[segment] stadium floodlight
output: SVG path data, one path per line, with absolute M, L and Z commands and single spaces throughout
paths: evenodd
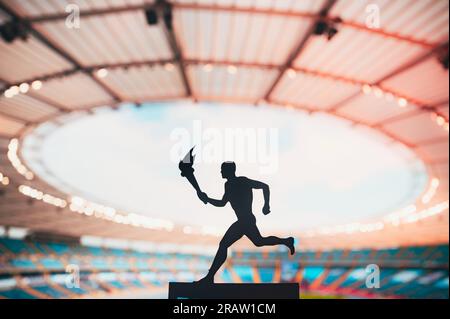
M 164 6 L 163 13 L 163 19 L 167 30 L 172 31 L 173 29 L 173 19 L 172 8 L 169 3 Z
M 38 80 L 34 81 L 33 81 L 31 85 L 33 89 L 34 90 L 38 90 L 42 88 L 42 82 Z
M 327 17 L 328 13 L 327 11 L 323 11 L 320 13 L 320 17 L 316 24 L 314 28 L 314 32 L 313 33 L 318 36 L 322 36 L 324 35 L 327 37 L 328 41 L 332 40 L 338 33 L 339 31 L 337 27 L 337 25 L 341 23 L 342 19 L 338 17 L 333 19 L 330 19 Z
M 448 48 L 447 50 L 440 54 L 438 58 L 439 61 L 442 66 L 445 70 L 449 70 L 449 55 Z
M 238 71 L 236 66 L 232 65 L 229 65 L 227 68 L 228 73 L 231 75 L 235 75 L 237 72 Z
M 150 26 L 154 26 L 158 24 L 158 15 L 156 10 L 152 7 L 145 10 L 145 14 L 147 22 Z
M 159 21 L 159 17 L 161 17 L 164 23 L 167 30 L 172 31 L 173 29 L 173 18 L 172 7 L 170 3 L 164 0 L 158 0 L 154 5 L 145 9 L 145 13 L 147 22 L 150 26 L 154 26 L 158 24 Z
M 28 37 L 28 29 L 29 29 L 27 25 L 21 22 L 14 20 L 12 20 L 0 25 L 0 34 L 3 40 L 8 43 L 12 43 L 13 42 L 18 38 L 23 39 L 21 40 L 26 41 Z
M 331 27 L 330 27 L 327 32 L 327 37 L 328 41 L 332 40 L 338 32 L 338 31 L 335 26 Z
M 404 98 L 399 98 L 398 101 L 398 105 L 403 108 L 407 106 L 408 106 L 408 100 Z
M 25 94 L 26 93 L 27 93 L 30 87 L 31 86 L 27 83 L 23 83 L 19 85 L 19 88 L 20 92 Z
M 327 30 L 328 25 L 327 24 L 325 21 L 321 20 L 322 21 L 317 22 L 314 30 L 314 34 L 319 36 L 324 35 Z
M 208 63 L 209 64 L 205 64 L 203 67 L 203 71 L 208 73 L 212 71 L 213 69 L 213 68 L 212 64 Z
M 99 69 L 98 69 L 96 73 L 98 77 L 103 78 L 105 78 L 108 74 L 108 70 L 105 68 L 101 68 Z

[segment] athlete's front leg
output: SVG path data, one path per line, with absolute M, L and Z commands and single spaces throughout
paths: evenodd
M 219 248 L 217 252 L 211 267 L 208 273 L 204 278 L 197 282 L 201 284 L 210 284 L 214 283 L 214 277 L 217 272 L 220 268 L 226 261 L 227 257 L 228 248 L 241 238 L 243 237 L 243 231 L 241 226 L 238 222 L 234 222 L 236 223 L 232 224 L 225 234 L 223 238 L 220 243 Z

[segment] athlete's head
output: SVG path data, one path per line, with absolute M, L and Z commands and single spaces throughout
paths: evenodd
M 235 176 L 236 168 L 236 164 L 233 162 L 224 162 L 221 167 L 221 173 L 223 178 L 227 179 Z

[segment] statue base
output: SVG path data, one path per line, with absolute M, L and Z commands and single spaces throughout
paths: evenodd
M 300 287 L 298 283 L 259 284 L 210 284 L 188 283 L 169 283 L 169 299 L 295 299 L 295 300 L 299 299 L 300 293 Z

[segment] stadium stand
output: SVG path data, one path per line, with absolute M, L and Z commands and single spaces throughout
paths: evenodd
M 293 258 L 284 251 L 266 253 L 262 252 L 236 252 L 220 276 L 221 282 L 264 283 L 301 281 L 301 296 L 315 295 L 336 296 L 357 298 L 361 297 L 384 298 L 449 298 L 448 260 L 449 254 L 448 244 L 434 246 L 406 247 L 376 250 L 364 249 L 365 250 L 301 251 Z M 168 282 L 173 280 L 190 281 L 198 279 L 208 268 L 212 257 L 177 253 L 169 254 L 140 252 L 131 250 L 90 247 L 74 244 L 43 242 L 31 242 L 0 237 L 0 246 L 4 248 L 0 255 L 0 298 L 84 298 L 103 294 L 107 295 L 126 290 L 142 290 L 165 286 Z M 369 273 L 365 268 L 371 264 L 376 264 L 380 270 L 380 288 L 373 289 L 366 287 L 366 279 Z M 67 265 L 76 265 L 80 271 L 79 285 L 68 289 L 66 269 Z
M 285 251 L 254 252 L 251 241 L 237 243 L 236 250 L 217 279 L 224 282 L 301 282 L 301 298 L 448 298 L 449 188 L 449 0 L 240 0 L 112 0 L 92 1 L 78 0 L 0 1 L 0 298 L 85 298 L 159 289 L 165 293 L 168 280 L 187 281 L 200 279 L 212 264 L 208 249 L 215 249 L 223 226 L 220 218 L 201 219 L 185 212 L 201 212 L 182 197 L 189 195 L 174 163 L 169 163 L 166 151 L 174 146 L 168 134 L 199 119 L 211 128 L 273 127 L 281 132 L 276 163 L 279 169 L 270 183 L 273 212 L 264 231 L 288 233 L 298 239 L 300 252 L 291 258 Z M 137 251 L 107 247 L 110 241 L 132 242 L 170 253 Z M 367 288 L 368 264 L 380 268 L 380 288 Z M 66 271 L 72 264 L 80 269 L 79 287 L 68 288 Z M 102 247 L 85 246 L 76 242 L 85 236 L 99 239 Z M 207 173 L 198 181 L 209 193 L 216 181 Z M 152 21 L 154 15 L 163 17 L 163 23 Z M 198 255 L 178 252 L 193 249 Z M 292 198 L 303 205 L 293 205 Z

